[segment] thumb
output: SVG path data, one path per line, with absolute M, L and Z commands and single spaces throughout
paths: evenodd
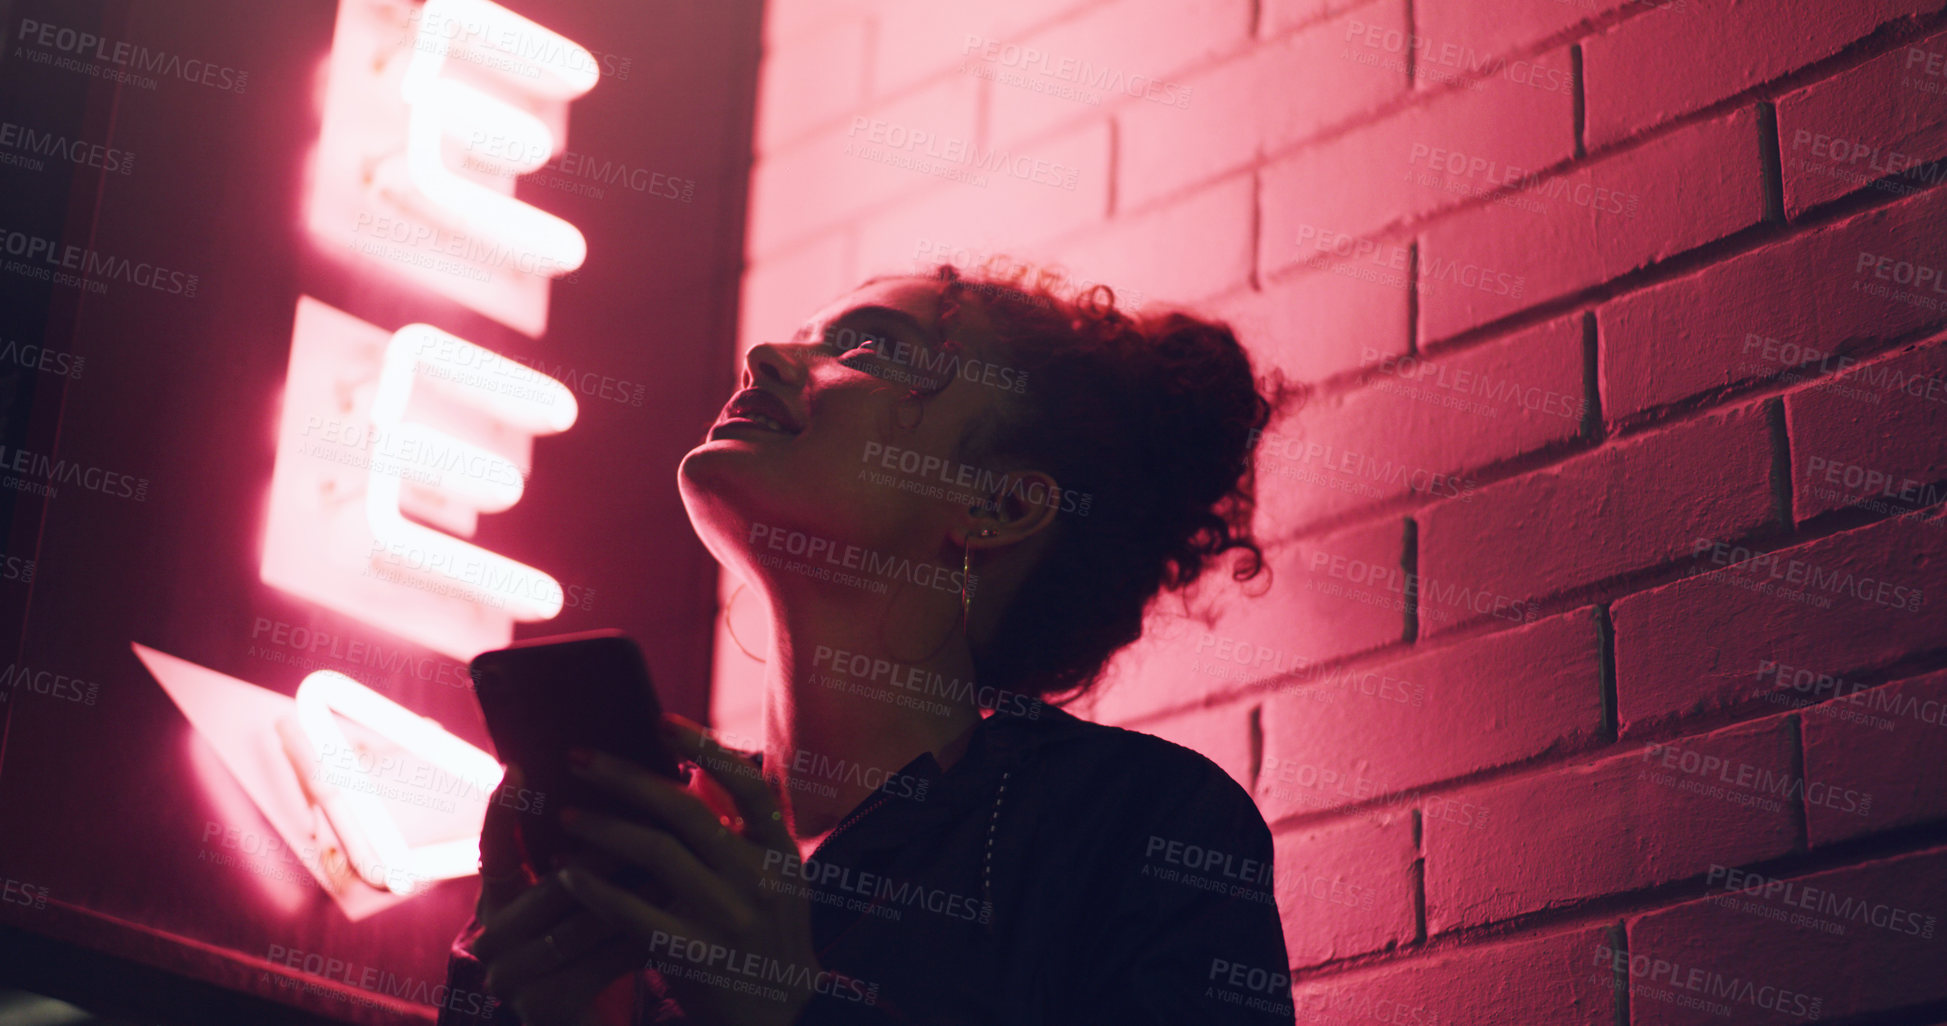
M 511 797 L 524 789 L 525 777 L 518 765 L 507 765 L 501 785 L 490 794 L 482 826 L 479 843 L 481 890 L 477 911 L 482 919 L 508 902 L 533 883 L 525 864 L 519 836 L 518 810 Z

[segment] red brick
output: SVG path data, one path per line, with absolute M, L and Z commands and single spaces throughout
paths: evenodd
M 1251 738 L 1251 721 L 1255 703 L 1240 705 L 1234 704 L 1217 708 L 1179 711 L 1159 720 L 1153 720 L 1140 725 L 1140 730 L 1202 753 L 1220 766 L 1247 791 L 1251 788 L 1256 756 Z
M 1595 982 L 1587 968 L 1590 953 L 1609 936 L 1607 929 L 1583 929 L 1537 938 L 1452 949 L 1412 961 L 1300 983 L 1294 990 L 1296 1022 L 1339 1024 L 1549 1024 L 1553 1026 L 1613 1026 L 1619 1016 L 1613 988 L 1606 980 Z
M 1774 888 L 1766 877 L 1755 883 L 1723 873 L 1712 897 L 1627 920 L 1632 1023 L 1641 1026 L 1688 1026 L 1729 1022 L 1756 1024 L 1846 1020 L 1865 1014 L 1947 999 L 1947 975 L 1940 972 L 1939 940 L 1928 922 L 1947 915 L 1947 849 L 1935 849 L 1779 881 Z M 1701 1000 L 1729 1006 L 1729 1017 L 1713 1009 L 1686 1007 L 1670 998 Z M 1841 934 L 1791 917 L 1795 915 L 1843 927 Z M 1614 976 L 1612 958 L 1599 971 Z M 1888 925 L 1873 925 L 1875 915 Z
M 1146 623 L 1144 638 L 1120 652 L 1109 668 L 1113 676 L 1095 705 L 1101 718 L 1122 723 L 1162 710 L 1196 704 L 1200 696 L 1234 690 L 1249 683 L 1363 653 L 1404 639 L 1404 621 L 1395 589 L 1369 584 L 1365 602 L 1327 593 L 1328 586 L 1344 587 L 1349 566 L 1398 570 L 1405 535 L 1401 523 L 1388 520 L 1305 541 L 1265 544 L 1269 584 L 1262 578 L 1240 585 L 1215 570 L 1205 579 L 1199 595 L 1217 612 L 1213 622 L 1183 616 L 1176 601 L 1159 602 Z
M 1538 90 L 1499 77 L 1485 80 L 1484 88 L 1448 93 L 1269 165 L 1261 172 L 1263 220 L 1259 266 L 1265 275 L 1321 256 L 1311 244 L 1313 239 L 1373 235 L 1390 225 L 1415 222 L 1434 212 L 1499 187 L 1515 169 L 1524 174 L 1569 159 L 1573 154 L 1571 93 Z M 1429 166 L 1452 152 L 1481 163 L 1477 174 L 1443 177 L 1433 185 L 1421 184 Z M 1537 59 L 1553 69 L 1569 68 L 1568 53 L 1559 51 Z
M 1772 520 L 1770 431 L 1762 405 L 1755 402 L 1643 436 L 1629 438 L 1540 471 L 1484 487 L 1466 497 L 1437 504 L 1420 515 L 1421 633 L 1429 634 L 1478 619 L 1488 596 L 1511 605 L 1504 618 L 1548 595 L 1689 557 L 1697 537 L 1739 538 Z
M 1548 323 L 1460 353 L 1395 359 L 1373 350 L 1361 358 L 1381 365 L 1380 375 L 1362 389 L 1312 400 L 1285 422 L 1273 427 L 1260 442 L 1261 494 L 1272 497 L 1281 523 L 1294 528 L 1377 503 L 1417 493 L 1437 498 L 1469 494 L 1478 484 L 1469 473 L 1577 436 L 1583 411 L 1582 318 L 1575 317 Z M 1322 481 L 1275 473 L 1316 446 L 1371 455 L 1353 489 L 1336 474 Z
M 929 77 L 950 72 L 972 76 L 971 67 L 994 68 L 999 64 L 982 60 L 981 54 L 988 39 L 1004 44 L 1022 42 L 1021 33 L 1062 17 L 1092 0 L 991 0 L 978 4 L 879 4 L 873 32 L 872 91 L 877 97 L 891 94 Z
M 1242 175 L 1207 186 L 1138 215 L 1115 219 L 1064 241 L 1060 253 L 1078 278 L 1109 283 L 1120 295 L 1132 292 L 1164 304 L 1191 303 L 1229 291 L 1250 280 L 1252 256 L 1253 190 L 1250 175 Z
M 1795 219 L 1806 210 L 1871 185 L 1885 194 L 1904 195 L 1941 181 L 1940 174 L 1912 175 L 1915 165 L 1947 157 L 1947 128 L 1937 116 L 1941 93 L 1947 90 L 1947 78 L 1939 74 L 1947 65 L 1947 32 L 1904 46 L 1849 71 L 1782 97 L 1777 105 L 1786 214 Z
M 969 192 L 986 192 L 966 183 L 947 181 L 922 172 L 847 153 L 848 144 L 907 158 L 928 160 L 927 148 L 942 157 L 967 152 L 976 139 L 978 82 L 957 78 L 854 116 L 867 119 L 862 128 L 851 116 L 755 163 L 749 194 L 749 229 L 745 244 L 748 258 L 760 259 L 823 230 L 846 226 L 862 212 L 895 198 L 945 186 Z M 887 139 L 895 127 L 905 148 L 872 142 L 873 122 L 884 122 Z M 929 143 L 913 144 L 919 132 L 929 133 Z
M 807 317 L 841 294 L 861 284 L 863 277 L 853 278 L 847 259 L 848 248 L 841 236 L 827 236 L 807 246 L 747 267 L 740 292 L 738 367 L 742 367 L 742 358 L 756 342 L 788 340 Z
M 1529 307 L 1580 291 L 1755 225 L 1765 217 L 1759 124 L 1754 108 L 1678 131 L 1641 147 L 1536 182 L 1506 197 L 1430 226 L 1421 237 L 1419 279 L 1436 287 L 1420 303 L 1421 337 L 1430 344 Z
M 1267 45 L 1183 80 L 1191 91 L 1182 107 L 1149 102 L 1129 104 L 1119 111 L 1118 206 L 1135 209 L 1185 186 L 1245 165 L 1264 152 L 1273 152 L 1401 93 L 1409 86 L 1403 61 L 1346 39 L 1365 26 L 1398 34 L 1406 32 L 1405 0 L 1381 0 Z M 1352 58 L 1369 56 L 1371 64 Z
M 1759 783 L 1792 778 L 1796 738 L 1785 715 L 1599 761 L 1468 789 L 1451 800 L 1481 809 L 1472 825 L 1428 814 L 1424 827 L 1426 916 L 1429 935 L 1469 927 L 1697 876 L 1716 864 L 1739 865 L 1784 854 L 1796 847 L 1798 803 L 1777 799 L 1755 784 L 1737 784 L 1748 765 Z
M 1098 121 L 1065 135 L 1036 142 L 1011 153 L 1079 169 L 1075 190 L 1004 174 L 986 173 L 987 186 L 933 179 L 937 184 L 923 195 L 896 206 L 856 218 L 860 267 L 869 273 L 912 269 L 917 261 L 929 264 L 945 257 L 967 254 L 976 265 L 994 253 L 1025 259 L 1044 259 L 1054 254 L 1044 245 L 1049 238 L 1100 222 L 1107 212 L 1109 131 L 1106 124 Z
M 1160 711 L 1190 709 L 1234 693 L 1256 678 L 1242 672 L 1189 657 L 1189 639 L 1210 629 L 1166 608 L 1152 610 L 1146 618 L 1142 637 L 1114 653 L 1104 670 L 1103 683 L 1090 691 L 1074 711 L 1091 720 L 1146 729 Z M 1228 583 L 1211 579 L 1208 585 L 1229 596 Z
M 1000 142 L 1033 138 L 1064 123 L 1119 106 L 1179 102 L 1187 70 L 1248 44 L 1251 13 L 1251 0 L 1118 0 L 1010 41 L 1046 54 L 1031 67 L 1015 67 L 1034 87 L 991 82 L 988 132 Z M 1198 115 L 1195 92 L 1189 94 L 1190 111 L 1174 111 L 1190 118 L 1213 116 L 1208 106 Z M 1063 86 L 1076 91 L 1075 97 L 1060 92 Z M 1232 112 L 1219 110 L 1214 115 L 1226 119 Z
M 1801 712 L 1806 779 L 1822 783 L 1828 792 L 1814 796 L 1807 785 L 1808 840 L 1814 847 L 1896 827 L 1947 819 L 1947 746 L 1940 743 L 1947 722 L 1947 670 L 1868 689 L 1852 682 L 1834 682 L 1821 691 L 1816 678 L 1800 685 L 1797 674 L 1786 671 L 1772 676 L 1780 696 L 1836 696 Z M 1846 793 L 1870 795 L 1870 802 L 1847 802 Z
M 1263 0 L 1258 32 L 1262 37 L 1273 37 L 1295 28 L 1308 25 L 1326 16 L 1371 2 L 1371 0 Z
M 1618 600 L 1612 607 L 1620 727 L 1625 736 L 1641 733 L 1669 719 L 1748 701 L 1776 687 L 1760 673 L 1769 664 L 1815 667 L 1826 673 L 1840 674 L 1887 665 L 1911 653 L 1934 648 L 1947 633 L 1947 603 L 1941 600 L 1947 581 L 1940 555 L 1944 511 L 1889 519 L 1766 555 L 1761 563 L 1736 548 L 1716 549 L 1704 538 L 1695 563 L 1701 574 Z M 1760 586 L 1790 590 L 1792 598 L 1752 590 Z
M 1599 732 L 1603 712 L 1597 634 L 1592 612 L 1585 609 L 1373 668 L 1334 671 L 1287 687 L 1264 704 L 1264 760 L 1259 775 L 1259 800 L 1268 817 L 1281 817 L 1393 794 L 1511 764 L 1582 743 Z
M 1460 47 L 1477 60 L 1525 49 L 1544 40 L 1561 37 L 1570 30 L 1618 10 L 1634 13 L 1649 10 L 1652 5 L 1641 0 L 1501 0 L 1493 5 L 1491 16 L 1484 14 L 1479 0 L 1416 0 L 1415 16 L 1420 32 L 1430 45 Z
M 1591 151 L 1777 78 L 1834 53 L 1889 20 L 1939 7 L 1941 0 L 1855 0 L 1841 5 L 1819 0 L 1774 0 L 1762 4 L 1733 0 L 1687 0 L 1682 8 L 1668 7 L 1620 23 L 1583 42 L 1587 145 Z
M 1857 504 L 1878 512 L 1901 512 L 1947 499 L 1947 489 L 1932 486 L 1947 479 L 1947 355 L 1947 346 L 1938 340 L 1857 366 L 1825 383 L 1803 388 L 1786 396 L 1785 407 L 1792 447 L 1794 516 L 1800 521 L 1827 511 Z M 1812 366 L 1844 364 L 1820 358 Z
M 770 48 L 760 65 L 754 148 L 758 154 L 768 154 L 780 144 L 854 112 L 864 106 L 866 85 L 864 68 L 868 25 L 864 18 L 854 18 L 794 34 Z
M 1411 816 L 1403 813 L 1370 820 L 1365 819 L 1276 834 L 1275 895 L 1284 921 L 1288 960 L 1293 967 L 1306 967 L 1405 945 L 1415 939 L 1417 927 L 1413 865 L 1419 856 Z
M 1255 359 L 1262 357 L 1265 367 L 1276 366 L 1298 381 L 1317 381 L 1354 369 L 1385 356 L 1401 356 L 1409 351 L 1408 283 L 1405 274 L 1354 263 L 1336 265 L 1270 283 L 1264 289 L 1237 293 L 1215 303 L 1211 314 L 1228 319 Z M 1363 352 L 1369 348 L 1379 355 L 1368 359 Z
M 1274 568 L 1272 589 L 1261 598 L 1226 605 L 1212 630 L 1219 636 L 1266 642 L 1308 664 L 1318 664 L 1363 653 L 1403 639 L 1404 621 L 1397 579 L 1390 577 L 1358 587 L 1359 595 L 1331 594 L 1334 585 L 1350 586 L 1358 570 L 1383 575 L 1400 568 L 1405 529 L 1399 521 L 1384 521 L 1350 528 L 1328 535 L 1276 546 L 1280 556 Z M 1193 645 L 1215 648 L 1199 635 Z M 1263 585 L 1253 581 L 1244 586 L 1256 590 Z M 1293 631 L 1293 625 L 1304 625 L 1304 632 Z
M 1861 272 L 1861 253 L 1892 257 L 1920 266 L 1947 270 L 1947 191 L 1937 189 L 1738 257 L 1691 275 L 1612 301 L 1598 310 L 1601 385 L 1605 412 L 1612 420 L 1626 420 L 1641 412 L 1776 372 L 1777 365 L 1753 358 L 1768 338 L 1837 355 L 1941 321 L 1947 296 L 1925 289 L 1922 303 L 1871 295 L 1864 289 L 1879 285 L 1876 263 Z
M 766 50 L 787 44 L 793 39 L 845 18 L 869 14 L 874 6 L 873 0 L 768 0 L 764 6 L 763 31 Z

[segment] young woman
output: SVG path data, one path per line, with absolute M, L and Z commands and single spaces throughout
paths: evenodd
M 456 943 L 449 984 L 496 994 L 498 1022 L 569 1023 L 817 1024 L 1291 1023 L 1285 947 L 1271 886 L 1272 837 L 1248 793 L 1205 756 L 1145 734 L 1089 723 L 1042 701 L 1085 692 L 1114 652 L 1140 635 L 1144 609 L 1161 589 L 1182 589 L 1233 548 L 1241 581 L 1264 569 L 1252 532 L 1251 446 L 1287 394 L 1281 382 L 1261 391 L 1246 354 L 1227 327 L 1179 313 L 1132 318 L 1100 287 L 1078 298 L 942 265 L 932 275 L 876 278 L 815 314 L 789 343 L 756 345 L 724 414 L 679 466 L 680 495 L 711 554 L 765 596 L 771 617 L 762 751 L 735 752 L 671 717 L 663 733 L 699 770 L 689 788 L 597 754 L 577 772 L 628 800 L 633 818 L 569 813 L 568 828 L 601 855 L 535 879 L 515 868 L 511 816 L 491 814 L 484 833 L 479 912 Z M 612 882 L 619 866 L 648 872 L 652 884 L 629 890 Z

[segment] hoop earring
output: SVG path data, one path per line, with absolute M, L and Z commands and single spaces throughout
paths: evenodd
M 916 389 L 908 389 L 906 395 L 902 396 L 894 408 L 894 420 L 901 431 L 914 431 L 923 420 L 925 410 L 924 401 L 928 396 Z M 905 418 L 901 412 L 909 401 L 918 413 L 911 424 L 904 423 Z
M 960 591 L 963 610 L 962 630 L 964 635 L 966 631 L 970 612 L 971 596 L 967 585 L 971 582 L 970 566 L 970 548 L 963 539 L 963 566 L 962 583 Z M 977 536 L 983 538 L 993 536 L 996 532 L 990 528 L 983 528 Z
M 752 653 L 737 637 L 734 630 L 734 621 L 730 614 L 734 607 L 735 601 L 747 584 L 741 581 L 724 607 L 723 617 L 726 630 L 733 642 L 744 655 L 760 663 L 767 663 L 767 659 Z

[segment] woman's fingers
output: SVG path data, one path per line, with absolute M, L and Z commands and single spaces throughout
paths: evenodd
M 700 918 L 738 924 L 747 923 L 753 915 L 751 908 L 723 878 L 704 865 L 687 846 L 667 832 L 601 814 L 577 810 L 564 810 L 563 825 L 570 834 L 624 861 L 642 867 L 667 886 L 667 893 L 688 904 Z M 596 867 L 587 866 L 595 877 L 613 877 Z
M 654 906 L 578 867 L 570 866 L 562 871 L 560 875 L 567 890 L 580 905 L 612 926 L 624 931 L 639 942 L 654 948 L 658 933 L 666 937 L 694 936 L 697 931 L 682 919 Z
M 479 849 L 480 894 L 475 915 L 483 921 L 535 883 L 524 864 L 518 831 L 518 813 L 511 804 L 496 800 L 509 789 L 518 790 L 524 786 L 525 776 L 518 765 L 508 764 L 501 785 L 489 795 L 481 829 Z
M 730 794 L 746 822 L 746 835 L 766 847 L 789 852 L 797 849 L 758 765 L 711 740 L 698 725 L 672 714 L 665 714 L 662 722 L 663 735 L 680 755 L 693 761 Z
M 610 942 L 555 972 L 532 979 L 517 991 L 510 1002 L 521 1021 L 532 1026 L 581 1025 L 591 1021 L 590 1007 L 617 978 L 629 975 L 640 966 L 642 959 L 637 949 L 621 942 Z
M 573 766 L 573 772 L 655 818 L 715 872 L 754 880 L 761 857 L 744 845 L 698 797 L 676 783 L 619 758 L 600 752 L 588 752 L 586 764 Z
M 551 874 L 539 884 L 522 893 L 481 923 L 482 928 L 468 949 L 483 962 L 490 963 L 510 949 L 540 934 L 577 910 L 577 902 L 564 888 L 556 874 Z
M 594 951 L 617 936 L 620 931 L 604 919 L 588 911 L 576 908 L 574 915 L 541 932 L 529 934 L 491 959 L 486 959 L 488 988 L 497 993 L 516 995 L 530 982 L 557 971 Z

